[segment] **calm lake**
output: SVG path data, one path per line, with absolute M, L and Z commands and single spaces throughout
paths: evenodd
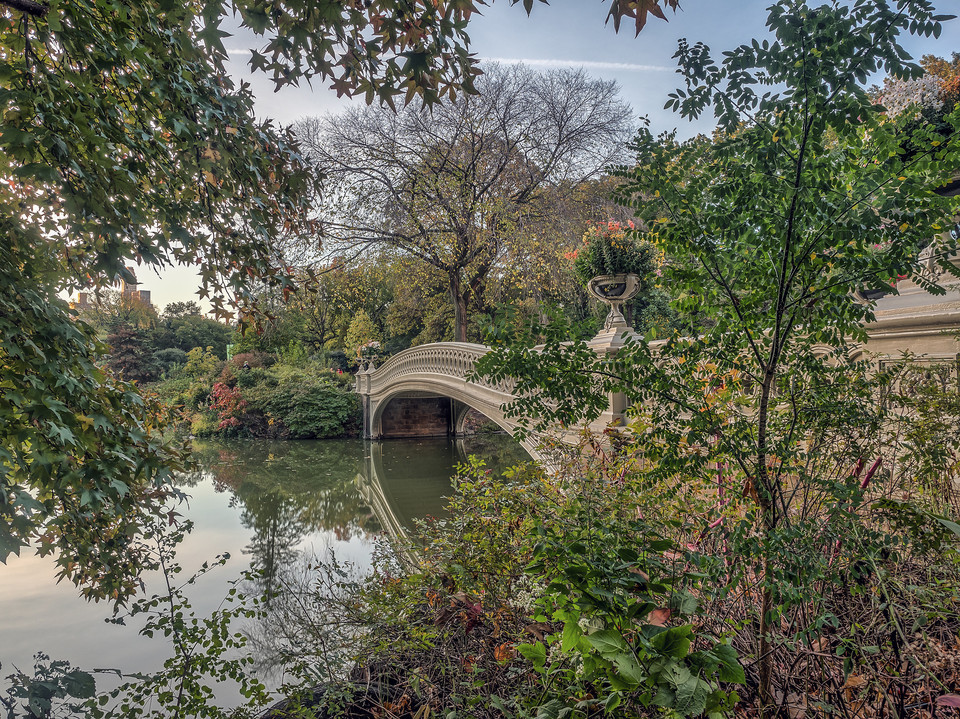
M 405 533 L 418 518 L 442 515 L 456 465 L 474 454 L 496 471 L 530 459 L 518 444 L 505 435 L 479 435 L 460 439 L 394 440 L 387 442 L 365 442 L 361 440 L 196 442 L 195 447 L 204 469 L 181 482 L 191 501 L 180 511 L 196 525 L 177 553 L 185 577 L 224 551 L 232 555 L 227 564 L 202 577 L 190 594 L 196 613 L 201 617 L 218 606 L 233 580 L 249 567 L 262 571 L 267 583 L 284 569 L 333 552 L 338 560 L 365 571 L 378 538 Z M 0 682 L 16 666 L 29 672 L 37 650 L 85 669 L 116 668 L 130 673 L 157 669 L 169 654 L 164 640 L 139 637 L 134 626 L 107 624 L 110 607 L 82 601 L 71 584 L 55 584 L 53 562 L 25 553 L 0 566 Z

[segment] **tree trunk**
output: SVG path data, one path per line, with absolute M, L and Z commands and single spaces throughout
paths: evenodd
M 467 342 L 467 326 L 468 322 L 467 311 L 467 304 L 459 275 L 455 272 L 448 273 L 449 283 L 449 289 L 454 307 L 455 317 L 454 340 L 460 342 Z
M 764 542 L 762 576 L 761 613 L 759 629 L 758 656 L 760 713 L 761 717 L 771 716 L 775 701 L 772 689 L 773 676 L 772 631 L 773 588 L 771 584 L 773 573 L 769 544 L 770 536 L 778 524 L 777 509 L 777 490 L 771 481 L 767 465 L 767 433 L 768 413 L 776 371 L 768 367 L 765 373 L 758 410 L 758 431 L 756 493 L 761 514 L 762 530 Z

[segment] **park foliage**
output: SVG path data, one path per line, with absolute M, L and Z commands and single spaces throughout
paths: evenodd
M 762 712 L 776 712 L 805 698 L 856 712 L 863 694 L 840 691 L 850 676 L 884 697 L 874 711 L 898 711 L 910 680 L 883 678 L 885 657 L 903 655 L 916 607 L 883 603 L 881 614 L 888 636 L 878 644 L 834 648 L 833 660 L 816 655 L 825 625 L 854 636 L 862 619 L 842 600 L 840 613 L 832 602 L 859 585 L 884 594 L 924 565 L 930 573 L 916 591 L 941 596 L 952 607 L 952 551 L 932 560 L 913 536 L 924 523 L 950 547 L 957 525 L 936 517 L 957 510 L 947 505 L 957 437 L 949 430 L 932 442 L 952 448 L 937 461 L 897 462 L 900 452 L 916 451 L 891 435 L 901 416 L 879 396 L 895 382 L 891 374 L 870 375 L 868 358 L 857 351 L 873 306 L 851 299 L 855 291 L 889 287 L 905 274 L 933 293 L 943 292 L 921 270 L 918 255 L 934 236 L 943 238 L 934 260 L 948 278 L 958 274 L 948 259 L 958 248 L 945 232 L 958 203 L 935 192 L 960 172 L 957 136 L 960 113 L 948 107 L 939 126 L 912 122 L 913 112 L 892 116 L 862 85 L 876 71 L 916 78 L 923 71 L 903 54 L 897 38 L 903 32 L 938 34 L 941 20 L 927 3 L 860 3 L 815 8 L 789 0 L 774 4 L 767 19 L 772 36 L 728 51 L 716 62 L 705 45 L 681 42 L 677 55 L 685 84 L 667 103 L 685 117 L 712 111 L 719 122 L 715 137 L 678 141 L 672 133 L 656 137 L 643 127 L 635 141 L 636 165 L 623 167 L 618 197 L 638 213 L 639 237 L 657 245 L 668 259 L 662 270 L 680 318 L 706 320 L 660 337 L 633 341 L 614 358 L 599 358 L 583 344 L 567 342 L 561 327 L 532 333 L 525 342 L 504 343 L 481 363 L 493 377 L 520 377 L 516 415 L 569 425 L 600 415 L 611 393 L 622 392 L 633 406 L 630 449 L 664 497 L 713 497 L 714 505 L 702 514 L 702 536 L 723 535 L 717 554 L 727 566 L 715 580 L 732 604 L 714 607 L 712 617 L 730 617 L 740 654 L 750 659 L 753 700 Z M 929 675 L 923 655 L 939 642 L 933 631 L 918 644 L 911 665 L 935 685 L 942 679 Z M 945 636 L 956 629 L 956 617 L 950 608 L 939 616 Z M 892 521 L 884 501 L 895 501 L 908 521 Z M 517 328 L 504 328 L 505 337 L 517 338 Z
M 336 579 L 308 596 L 320 613 L 334 605 L 347 618 L 316 635 L 326 679 L 340 679 L 353 662 L 404 691 L 408 703 L 425 698 L 466 717 L 490 710 L 522 717 L 724 713 L 738 701 L 766 716 L 784 712 L 902 714 L 907 706 L 950 706 L 958 619 L 957 507 L 948 502 L 957 471 L 956 394 L 940 369 L 887 368 L 877 374 L 856 351 L 873 308 L 850 297 L 910 274 L 933 293 L 940 288 L 920 272 L 919 253 L 936 235 L 945 238 L 935 261 L 950 275 L 955 247 L 942 232 L 959 206 L 935 192 L 960 172 L 959 113 L 945 102 L 932 123 L 912 111 L 888 112 L 863 86 L 873 72 L 917 79 L 921 72 L 898 44 L 902 33 L 937 35 L 943 20 L 926 0 L 862 0 L 813 8 L 798 0 L 781 0 L 769 10 L 771 38 L 734 48 L 716 62 L 705 45 L 682 42 L 677 55 L 685 85 L 667 103 L 685 117 L 713 111 L 720 125 L 714 137 L 682 141 L 641 128 L 615 194 L 640 218 L 638 236 L 664 252 L 663 274 L 681 321 L 631 343 L 616 357 L 599 359 L 561 327 L 495 327 L 496 347 L 480 370 L 520 380 L 516 413 L 549 423 L 575 424 L 605 409 L 609 392 L 623 392 L 635 407 L 624 435 L 573 460 L 553 484 L 533 469 L 497 484 L 475 467 L 465 472 L 453 521 L 430 529 L 421 572 L 381 571 L 361 584 Z M 0 141 L 3 181 L 0 188 L 0 465 L 0 559 L 29 546 L 54 555 L 61 573 L 90 597 L 128 603 L 144 567 L 173 572 L 162 524 L 174 525 L 172 475 L 187 465 L 186 453 L 164 433 L 173 420 L 162 403 L 99 365 L 106 349 L 92 326 L 76 320 L 57 294 L 124 275 L 126 262 L 199 261 L 216 311 L 226 311 L 228 291 L 249 320 L 303 282 L 323 286 L 315 270 L 299 275 L 277 258 L 272 241 L 287 233 L 315 231 L 303 210 L 315 183 L 289 137 L 253 119 L 250 91 L 226 81 L 220 20 L 225 4 L 54 0 L 27 13 L 23 0 L 0 0 Z M 473 89 L 475 72 L 463 32 L 476 3 L 355 2 L 341 14 L 310 13 L 303 3 L 275 3 L 277 13 L 258 0 L 234 3 L 243 22 L 268 38 L 251 62 L 283 84 L 316 75 L 391 106 L 401 97 L 429 103 Z M 195 410 L 214 432 L 238 429 L 253 409 L 294 437 L 337 430 L 347 421 L 335 379 L 309 379 L 293 365 L 220 364 L 211 351 L 190 350 L 171 400 Z M 203 674 L 246 682 L 245 669 L 228 658 L 227 615 L 186 622 L 185 600 L 172 585 L 168 594 L 133 603 L 178 649 L 166 673 L 131 684 L 115 696 L 124 714 L 150 694 L 173 713 L 216 714 Z M 47 711 L 51 698 L 91 699 L 90 675 L 56 663 L 43 680 L 15 683 L 9 713 Z M 618 1 L 611 4 L 612 17 L 633 16 L 639 30 L 656 3 Z M 284 342 L 291 356 L 303 361 L 303 346 Z

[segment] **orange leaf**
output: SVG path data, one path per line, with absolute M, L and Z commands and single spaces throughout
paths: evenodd
M 656 626 L 665 626 L 671 615 L 672 611 L 670 608 L 659 608 L 652 611 L 649 616 L 648 619 L 649 624 Z
M 859 688 L 867 684 L 867 680 L 861 676 L 852 674 L 847 677 L 847 678 L 842 688 L 846 689 L 849 688 Z

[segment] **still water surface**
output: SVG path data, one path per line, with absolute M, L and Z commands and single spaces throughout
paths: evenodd
M 361 571 L 368 566 L 377 538 L 406 532 L 418 518 L 442 516 L 456 466 L 472 453 L 496 470 L 529 460 L 518 444 L 504 435 L 483 435 L 455 440 L 396 440 L 383 443 L 352 440 L 282 442 L 246 441 L 195 444 L 203 470 L 182 480 L 191 500 L 181 513 L 194 521 L 194 529 L 177 552 L 185 577 L 224 551 L 232 556 L 226 565 L 203 577 L 190 595 L 199 617 L 217 608 L 232 581 L 249 567 L 262 571 L 267 583 L 286 567 L 333 551 L 339 561 L 353 563 Z M 28 672 L 37 650 L 87 669 L 116 668 L 129 672 L 157 670 L 169 653 L 163 640 L 149 640 L 137 635 L 135 627 L 104 623 L 110 607 L 83 602 L 71 584 L 55 584 L 53 562 L 25 553 L 0 566 L 0 677 L 6 676 L 16 666 Z

